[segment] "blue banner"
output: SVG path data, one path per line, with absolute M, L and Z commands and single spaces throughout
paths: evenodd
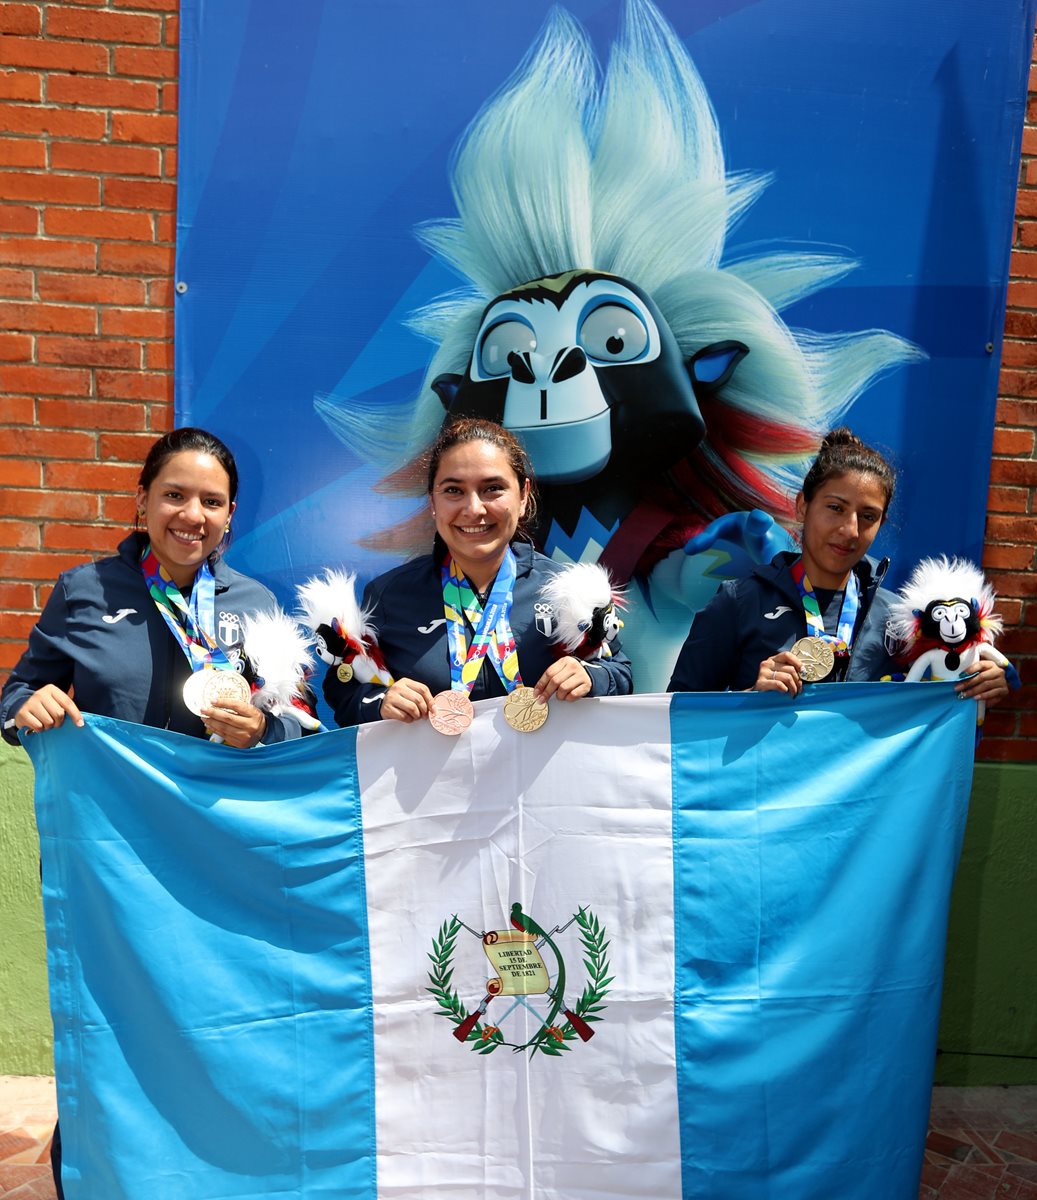
M 467 370 L 483 304 L 535 277 L 511 214 L 489 212 L 481 199 L 471 135 L 483 118 L 503 174 L 486 189 L 529 213 L 569 204 L 570 253 L 550 250 L 558 229 L 523 229 L 540 248 L 540 271 L 603 270 L 634 284 L 619 308 L 633 312 L 643 291 L 675 331 L 681 356 L 734 339 L 749 348 L 715 398 L 714 382 L 731 361 L 700 360 L 692 372 L 704 435 L 686 395 L 676 426 L 650 409 L 617 426 L 623 396 L 657 396 L 652 340 L 595 356 L 593 330 L 581 338 L 613 416 L 612 448 L 633 446 L 643 430 L 659 432 L 634 472 L 613 461 L 617 481 L 591 479 L 605 499 L 592 505 L 586 477 L 549 486 L 542 540 L 555 557 L 595 558 L 632 515 L 609 560 L 641 577 L 647 602 L 628 634 L 666 663 L 716 579 L 771 553 L 781 538 L 741 527 L 688 570 L 661 572 L 658 559 L 681 545 L 680 529 L 659 535 L 666 516 L 689 511 L 705 527 L 719 509 L 762 508 L 784 520 L 771 488 L 794 486 L 818 430 L 844 417 L 863 438 L 889 448 L 902 471 L 898 501 L 876 550 L 894 555 L 894 586 L 925 553 L 981 554 L 1001 334 L 1035 0 L 933 0 L 913 5 L 877 0 L 834 13 L 825 0 L 660 0 L 659 8 L 610 0 L 573 0 L 561 16 L 544 0 L 494 9 L 466 0 L 432 8 L 410 0 L 374 4 L 313 0 L 294 9 L 289 35 L 277 0 L 227 6 L 183 0 L 177 268 L 176 421 L 211 427 L 236 449 L 244 476 L 231 563 L 270 582 L 286 603 L 296 582 L 327 565 L 349 564 L 365 578 L 389 567 L 414 541 L 412 479 L 393 474 L 451 408 L 483 402 L 500 414 L 492 380 L 468 398 L 448 381 Z M 608 130 L 595 126 L 602 70 L 630 50 L 624 20 L 647 22 L 655 82 Z M 504 86 L 558 67 L 551 105 L 516 112 L 545 142 L 505 136 Z M 575 455 L 606 473 L 590 424 L 533 456 L 542 481 Z M 635 511 L 673 447 L 701 447 L 658 510 Z M 565 104 L 575 104 L 590 147 L 548 141 L 548 127 Z M 703 274 L 685 293 L 667 283 L 667 265 L 685 263 Z M 616 179 L 645 186 L 642 198 L 614 195 Z M 673 137 L 687 139 L 688 162 L 672 166 Z M 690 210 L 707 223 L 697 233 L 681 225 Z M 590 153 L 590 193 L 576 177 Z M 767 487 L 750 478 L 763 457 Z M 946 505 L 948 470 L 954 478 L 954 505 Z M 528 432 L 530 416 L 505 419 Z

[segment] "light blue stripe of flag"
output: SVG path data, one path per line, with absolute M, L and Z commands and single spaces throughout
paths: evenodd
M 89 716 L 87 730 L 66 726 L 26 740 L 37 772 L 37 794 L 67 1200 L 288 1200 L 375 1196 L 371 1002 L 354 730 L 277 746 L 278 754 L 247 754 L 161 731 Z
M 975 705 L 958 701 L 950 685 L 863 684 L 808 689 L 799 702 L 772 695 L 676 696 L 671 708 L 677 931 L 677 1032 L 683 1192 L 684 1200 L 913 1200 L 917 1195 L 929 1108 L 951 881 L 960 850 L 971 778 Z

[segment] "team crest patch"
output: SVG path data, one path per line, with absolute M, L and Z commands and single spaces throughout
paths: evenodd
M 557 1057 L 572 1049 L 575 1038 L 587 1043 L 595 1034 L 590 1024 L 601 1020 L 610 983 L 607 932 L 590 910 L 581 907 L 565 924 L 546 931 L 515 902 L 509 915 L 512 928 L 479 933 L 456 915 L 444 921 L 433 940 L 428 990 L 438 1003 L 438 1014 L 453 1022 L 453 1036 L 477 1053 L 488 1054 L 502 1046 Z M 470 1013 L 452 985 L 457 939 L 462 930 L 479 939 L 491 970 L 481 1002 Z M 577 950 L 588 973 L 581 994 L 571 1008 L 566 1003 L 567 978 L 564 958 L 554 937 L 564 934 L 575 922 L 581 942 Z M 513 1018 L 517 1011 L 521 1017 L 530 1012 L 536 1021 L 534 1035 L 523 1040 L 508 1032 L 509 1017 L 513 1028 L 528 1029 L 529 1025 Z M 545 962 L 541 950 L 547 950 L 550 963 Z M 486 1015 L 492 1002 L 492 1018 Z
M 535 621 L 536 628 L 546 638 L 551 638 L 554 633 L 555 624 L 553 607 L 550 603 L 537 601 L 534 605 Z
M 219 615 L 218 635 L 220 642 L 229 647 L 239 642 L 241 637 L 241 619 L 235 612 L 221 611 Z

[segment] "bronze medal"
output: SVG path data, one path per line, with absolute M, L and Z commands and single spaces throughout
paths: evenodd
M 251 688 L 245 679 L 234 670 L 212 670 L 204 673 L 207 677 L 201 691 L 203 707 L 212 708 L 222 707 L 227 700 L 248 703 L 251 698 Z
M 548 705 L 538 700 L 535 690 L 525 685 L 514 690 L 509 696 L 504 706 L 504 718 L 516 732 L 531 733 L 540 729 L 547 720 L 549 712 Z
M 800 639 L 792 646 L 791 652 L 802 661 L 801 679 L 808 682 L 817 682 L 825 679 L 833 670 L 835 658 L 832 646 L 825 640 L 817 636 L 808 636 Z
M 347 683 L 353 678 L 354 672 L 352 667 L 349 663 L 343 662 L 336 668 L 336 677 L 342 683 Z
M 474 710 L 467 691 L 447 690 L 439 693 L 433 698 L 428 717 L 430 723 L 437 732 L 449 736 L 458 736 L 470 727 L 474 718 Z

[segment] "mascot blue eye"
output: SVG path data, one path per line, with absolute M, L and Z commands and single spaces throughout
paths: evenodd
M 480 365 L 483 373 L 492 376 L 500 376 L 510 373 L 508 358 L 513 351 L 520 354 L 536 350 L 536 337 L 531 327 L 524 322 L 516 319 L 505 319 L 490 327 L 483 337 L 479 350 Z
M 584 318 L 578 333 L 578 342 L 590 358 L 605 362 L 627 362 L 638 358 L 644 353 L 649 341 L 648 329 L 638 315 L 631 309 L 616 303 L 606 303 L 595 308 Z

